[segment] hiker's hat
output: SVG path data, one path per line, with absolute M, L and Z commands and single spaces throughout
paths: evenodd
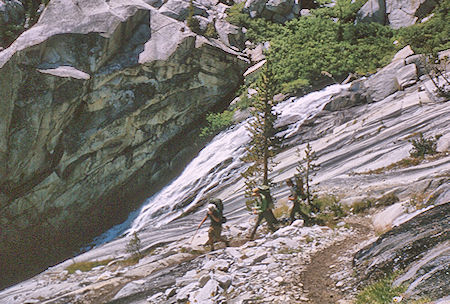
M 213 204 L 208 204 L 207 206 L 207 210 L 212 212 L 212 211 L 216 209 L 216 206 Z

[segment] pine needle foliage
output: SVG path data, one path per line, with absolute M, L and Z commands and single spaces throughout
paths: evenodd
M 273 158 L 281 146 L 282 139 L 276 135 L 278 131 L 275 126 L 275 122 L 279 114 L 274 111 L 274 107 L 276 103 L 273 96 L 277 93 L 277 88 L 274 81 L 274 74 L 268 61 L 263 68 L 257 81 L 257 93 L 253 98 L 252 102 L 251 113 L 254 119 L 249 123 L 248 130 L 251 135 L 251 140 L 246 147 L 246 154 L 242 159 L 244 162 L 253 164 L 241 175 L 245 178 L 247 190 L 250 192 L 252 188 L 259 184 L 269 185 L 268 173 L 271 171 L 271 167 L 274 165 Z
M 304 150 L 305 155 L 302 160 L 298 162 L 297 173 L 304 178 L 306 199 L 309 206 L 311 206 L 313 202 L 314 198 L 314 194 L 311 185 L 313 176 L 316 174 L 320 167 L 321 166 L 315 163 L 318 158 L 315 152 L 308 141 L 305 151 Z M 300 158 L 300 151 L 297 151 Z
M 133 235 L 129 241 L 126 246 L 126 249 L 127 253 L 131 254 L 133 258 L 138 259 L 139 259 L 142 257 L 141 248 L 141 241 L 139 237 L 137 232 L 134 232 Z

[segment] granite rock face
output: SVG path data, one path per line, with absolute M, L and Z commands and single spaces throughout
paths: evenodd
M 450 203 L 447 202 L 422 213 L 382 235 L 377 241 L 360 251 L 355 255 L 353 263 L 361 281 L 374 280 L 385 274 L 402 270 L 403 274 L 393 283 L 399 285 L 407 282 L 409 287 L 405 294 L 409 297 L 427 297 L 436 299 L 447 296 L 450 291 L 448 283 L 448 271 L 450 264 L 450 244 L 449 240 L 450 234 Z
M 245 10 L 252 18 L 261 17 L 265 19 L 280 23 L 283 23 L 296 17 L 300 16 L 300 12 L 302 8 L 300 1 L 296 0 L 247 0 L 245 3 Z
M 369 22 L 375 22 L 383 24 L 387 23 L 386 22 L 386 7 L 385 0 L 368 0 L 359 11 L 357 16 L 358 20 L 358 21 Z
M 358 13 L 358 20 L 364 22 L 377 22 L 383 24 L 389 25 L 393 28 L 397 29 L 402 27 L 406 27 L 414 24 L 418 21 L 428 16 L 438 3 L 438 1 L 432 0 L 420 0 L 416 1 L 398 0 L 369 0 L 360 10 Z
M 199 119 L 212 109 L 225 104 L 241 82 L 241 76 L 247 65 L 238 49 L 219 39 L 209 39 L 195 34 L 181 21 L 160 13 L 157 9 L 140 0 L 118 1 L 91 0 L 81 1 L 56 0 L 49 4 L 36 25 L 24 33 L 7 49 L 0 53 L 0 256 L 3 284 L 15 278 L 20 272 L 45 266 L 68 254 L 78 246 L 112 225 L 125 219 L 138 202 L 161 187 L 196 151 L 192 141 Z M 208 10 L 213 20 L 214 10 Z

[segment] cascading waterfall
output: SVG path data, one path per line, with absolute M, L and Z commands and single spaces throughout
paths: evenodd
M 151 229 L 168 223 L 181 215 L 183 211 L 193 207 L 213 189 L 218 185 L 230 184 L 240 178 L 240 174 L 245 170 L 246 164 L 240 161 L 245 152 L 245 145 L 249 142 L 250 138 L 247 128 L 249 119 L 217 135 L 199 154 L 195 159 L 191 161 L 180 175 L 160 191 L 151 197 L 144 203 L 139 211 L 131 214 L 126 222 L 113 228 L 97 239 L 97 244 L 109 241 L 121 234 Z M 288 138 L 295 135 L 304 121 L 312 118 L 323 109 L 325 105 L 333 95 L 348 87 L 348 85 L 332 85 L 320 91 L 313 92 L 300 98 L 289 98 L 276 106 L 276 110 L 279 114 L 279 123 L 284 125 L 288 124 L 288 128 L 281 134 Z

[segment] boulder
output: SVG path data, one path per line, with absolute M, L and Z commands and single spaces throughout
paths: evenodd
M 375 102 L 380 101 L 399 90 L 407 86 L 414 84 L 417 80 L 417 69 L 415 65 L 411 64 L 406 68 L 404 68 L 406 59 L 415 53 L 414 52 L 409 45 L 397 52 L 391 63 L 383 68 L 375 74 L 369 77 L 364 83 L 366 90 L 363 94 L 367 96 L 369 102 Z
M 450 151 L 450 133 L 446 133 L 446 134 L 442 136 L 437 140 L 436 147 L 436 151 L 439 152 L 446 152 Z
M 397 203 L 376 214 L 372 217 L 372 220 L 375 231 L 379 233 L 384 232 L 388 230 L 393 227 L 394 220 L 404 213 L 406 209 L 403 204 L 404 203 Z
M 293 4 L 291 0 L 268 0 L 265 5 L 265 9 L 274 13 L 282 16 L 286 16 L 290 14 L 291 13 L 293 8 Z
M 222 289 L 227 290 L 230 285 L 231 285 L 232 281 L 232 276 L 228 275 L 224 275 L 218 274 L 219 275 L 215 275 L 214 278 L 219 284 Z
M 132 281 L 124 286 L 115 296 L 114 299 L 119 299 L 136 293 L 141 292 L 145 290 L 145 285 L 146 281 L 144 280 L 135 280 L 137 281 Z
M 189 1 L 179 0 L 169 0 L 160 7 L 159 12 L 164 15 L 168 16 L 177 20 L 182 21 L 186 20 L 189 12 L 189 8 L 190 4 Z M 194 15 L 200 15 L 207 18 L 208 15 L 205 9 L 197 5 L 193 5 L 194 7 Z
M 32 271 L 38 271 L 73 252 L 110 227 L 126 219 L 129 212 L 167 182 L 173 175 L 195 152 L 194 142 L 198 120 L 214 107 L 226 104 L 241 81 L 241 76 L 247 65 L 238 49 L 224 42 L 216 43 L 193 33 L 181 22 L 138 0 L 120 1 L 89 0 L 78 1 L 79 6 L 70 0 L 50 1 L 36 25 L 24 33 L 7 49 L 0 53 L 0 194 L 2 211 L 0 215 L 0 266 L 2 273 L 0 286 L 6 282 L 12 283 L 16 277 Z
M 363 92 L 359 90 L 355 91 L 345 90 L 332 97 L 329 102 L 325 105 L 324 110 L 331 111 L 337 111 L 355 106 L 366 103 L 367 99 Z
M 418 20 L 423 18 L 427 16 L 433 9 L 437 5 L 437 1 L 433 0 L 403 1 L 405 0 L 385 0 L 386 4 L 386 11 L 388 23 L 392 28 L 396 29 L 409 26 L 415 24 Z
M 396 29 L 409 26 L 415 24 L 417 21 L 427 17 L 439 2 L 435 0 L 420 0 L 416 1 L 394 0 L 369 0 L 360 10 L 357 15 L 357 22 L 377 22 L 381 24 L 387 24 Z
M 198 288 L 198 283 L 195 282 L 190 284 L 180 289 L 177 293 L 176 300 L 179 302 L 185 302 L 189 299 L 192 292 Z
M 380 101 L 390 95 L 394 93 L 399 90 L 399 85 L 397 81 L 396 74 L 397 70 L 404 66 L 404 62 L 399 60 L 391 63 L 385 67 L 375 74 L 368 78 L 364 85 L 367 87 L 368 100 L 371 102 L 375 102 Z
M 243 49 L 244 47 L 244 35 L 240 29 L 240 28 L 227 22 L 224 20 L 217 20 L 215 23 L 215 27 L 218 34 L 220 40 L 227 45 L 229 45 L 237 48 L 238 49 Z
M 222 290 L 219 284 L 220 283 L 215 280 L 211 279 L 201 288 L 196 292 L 191 294 L 189 298 L 190 302 L 193 303 L 198 303 L 211 304 L 215 303 L 213 300 L 213 298 L 220 294 Z
M 263 43 L 259 43 L 255 48 L 251 49 L 246 49 L 246 52 L 249 56 L 252 62 L 257 63 L 265 59 L 264 51 L 268 50 L 267 49 Z
M 287 20 L 291 20 L 300 15 L 301 7 L 300 3 L 296 0 L 247 0 L 245 3 L 244 11 L 248 13 L 251 18 L 261 17 L 268 20 L 279 23 L 283 23 L 287 21 Z
M 403 60 L 404 60 L 410 56 L 414 55 L 414 51 L 412 49 L 410 45 L 408 45 L 406 46 L 395 54 L 392 60 L 392 61 Z
M 416 83 L 418 79 L 418 77 L 417 68 L 415 64 L 409 64 L 399 69 L 396 74 L 397 82 L 401 90 Z
M 433 300 L 446 296 L 450 293 L 450 288 L 448 284 L 448 268 L 450 264 L 450 248 L 448 224 L 450 220 L 450 203 L 446 202 L 422 213 L 382 235 L 373 243 L 360 251 L 354 256 L 353 263 L 357 275 L 362 285 L 393 272 L 400 271 L 404 273 L 395 281 L 395 285 L 408 282 L 408 289 L 406 294 L 410 297 L 428 297 Z
M 250 16 L 253 18 L 255 18 L 259 16 L 262 12 L 265 6 L 266 0 L 247 0 L 244 7 L 247 12 L 249 12 Z
M 386 13 L 385 0 L 368 0 L 358 12 L 357 15 L 357 22 L 376 22 L 384 25 L 386 22 Z

